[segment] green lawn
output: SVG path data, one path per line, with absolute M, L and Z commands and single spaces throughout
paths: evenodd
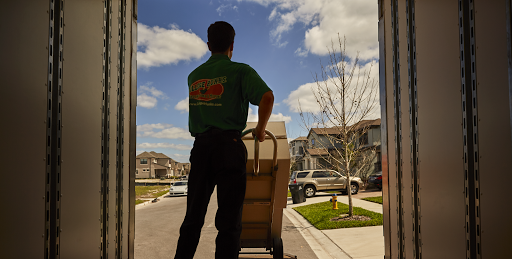
M 138 199 L 136 201 L 136 205 L 146 202 L 146 200 L 142 200 Z
M 376 197 L 372 197 L 362 198 L 362 200 L 364 200 L 377 203 L 382 204 L 383 204 L 383 198 L 382 196 L 378 196 Z
M 163 195 L 167 192 L 169 191 L 169 185 L 161 185 L 157 186 L 135 186 L 136 198 L 156 198 Z
M 293 208 L 298 212 L 319 230 L 328 229 L 359 227 L 382 225 L 383 221 L 382 214 L 366 210 L 358 207 L 354 207 L 353 211 L 355 215 L 363 215 L 372 218 L 368 221 L 330 221 L 331 218 L 338 217 L 342 214 L 348 214 L 348 205 L 338 202 L 338 210 L 333 210 L 331 202 L 327 201 L 325 202 L 297 207 Z
M 165 190 L 160 191 L 153 195 L 153 198 L 156 198 L 161 196 L 164 195 L 169 192 L 169 188 L 168 188 Z

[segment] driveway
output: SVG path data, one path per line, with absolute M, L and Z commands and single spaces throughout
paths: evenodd
M 179 228 L 185 215 L 186 207 L 186 197 L 171 197 L 168 194 L 156 203 L 150 203 L 146 205 L 137 206 L 135 214 L 135 242 L 134 253 L 135 259 L 166 258 L 173 258 L 179 234 Z M 295 255 L 299 258 L 304 259 L 309 258 L 314 259 L 318 258 L 297 229 L 286 216 L 283 216 L 283 223 L 282 236 L 284 247 L 284 252 Z M 203 259 L 214 258 L 215 244 L 215 239 L 217 231 L 214 225 L 214 219 L 217 206 L 216 193 L 214 192 L 211 198 L 210 204 L 206 215 L 201 237 L 196 254 L 194 258 Z M 264 252 L 264 249 L 252 249 L 252 251 Z M 250 251 L 245 249 L 242 251 Z

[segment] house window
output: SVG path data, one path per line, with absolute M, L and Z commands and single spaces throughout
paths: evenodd
M 147 164 L 147 159 L 140 159 L 140 164 Z
M 315 139 L 312 139 L 311 141 L 312 145 L 315 145 Z
M 360 138 L 360 145 L 367 145 L 368 143 L 368 132 L 365 132 Z

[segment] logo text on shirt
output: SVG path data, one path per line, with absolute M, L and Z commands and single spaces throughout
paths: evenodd
M 201 79 L 196 81 L 190 86 L 189 93 L 189 98 L 202 101 L 210 101 L 216 99 L 220 99 L 224 90 L 222 83 L 226 83 L 228 78 L 224 76 L 212 79 Z

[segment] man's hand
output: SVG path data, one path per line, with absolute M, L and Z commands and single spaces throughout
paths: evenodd
M 266 125 L 269 119 L 272 112 L 272 111 L 274 100 L 273 92 L 271 91 L 267 91 L 262 97 L 258 106 L 259 106 L 258 111 L 259 118 L 258 119 L 258 123 L 256 127 L 252 132 L 253 136 L 256 136 L 261 143 L 265 140 L 265 131 Z
M 253 131 L 252 133 L 253 137 L 257 137 L 260 142 L 263 142 L 265 138 L 266 133 L 265 132 L 265 128 L 258 128 L 258 125 Z

